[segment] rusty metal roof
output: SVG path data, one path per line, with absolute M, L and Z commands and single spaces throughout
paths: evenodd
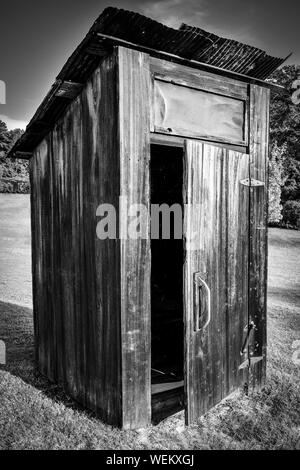
M 179 29 L 174 29 L 137 13 L 116 8 L 107 7 L 95 22 L 86 36 L 70 57 L 57 77 L 55 82 L 28 125 L 25 132 L 15 144 L 8 155 L 23 158 L 29 158 L 30 154 L 54 125 L 57 119 L 62 115 L 72 99 L 77 95 L 88 78 L 98 65 L 103 56 L 116 44 L 132 47 L 166 59 L 184 63 L 199 68 L 206 68 L 215 72 L 234 76 L 238 79 L 249 81 L 264 80 L 283 63 L 285 59 L 271 57 L 260 49 L 229 39 L 222 38 L 197 27 L 182 24 Z

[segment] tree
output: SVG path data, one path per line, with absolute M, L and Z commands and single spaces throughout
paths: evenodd
M 10 140 L 9 133 L 7 127 L 7 126 L 4 122 L 0 120 L 0 162 L 5 155 L 9 148 Z
M 300 161 L 293 158 L 289 158 L 287 154 L 287 156 L 283 163 L 284 179 L 285 180 L 284 185 L 282 189 L 282 201 L 293 200 L 300 200 Z
M 271 95 L 270 110 L 270 136 L 272 141 L 277 143 L 280 146 L 286 143 L 287 147 L 287 153 L 289 157 L 300 161 L 300 105 L 293 103 L 291 98 L 294 91 L 292 87 L 294 83 L 300 75 L 300 66 L 292 65 L 288 65 L 276 71 L 272 76 L 270 81 L 284 87 L 284 91 L 272 91 Z
M 24 132 L 22 129 L 18 128 L 17 128 L 10 131 L 8 131 L 8 133 L 10 141 L 10 149 L 14 144 L 21 136 Z
M 287 201 L 284 205 L 282 213 L 283 217 L 283 223 L 287 226 L 296 227 L 300 228 L 300 202 L 299 200 L 295 200 L 293 201 Z
M 269 157 L 269 224 L 277 224 L 281 221 L 282 217 L 281 191 L 284 184 L 284 180 L 283 173 L 284 175 L 283 167 L 285 156 L 286 150 L 286 146 L 285 144 L 279 147 L 276 142 L 271 146 L 271 151 Z
M 7 158 L 7 153 L 12 146 L 19 137 L 23 134 L 23 130 L 19 129 L 8 131 L 7 126 L 4 122 L 0 120 L 0 178 L 9 178 L 17 176 L 28 180 L 28 162 L 24 160 Z
M 269 81 L 284 86 L 284 91 L 272 91 L 271 95 L 270 110 L 270 134 L 271 144 L 276 144 L 280 149 L 284 144 L 285 148 L 285 157 L 282 164 L 283 168 L 284 184 L 282 188 L 282 201 L 300 199 L 300 104 L 294 104 L 291 98 L 294 91 L 292 87 L 294 83 L 300 75 L 300 66 L 292 65 L 288 65 L 276 71 Z

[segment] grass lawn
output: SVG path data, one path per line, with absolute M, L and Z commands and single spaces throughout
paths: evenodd
M 18 303 L 27 303 L 30 298 L 29 292 L 22 294 L 23 285 L 18 291 L 19 275 L 8 278 L 13 270 L 13 263 L 17 272 L 20 268 L 9 251 L 7 263 L 0 265 L 2 279 L 7 281 L 7 290 L 0 284 L 0 320 L 0 338 L 7 344 L 7 365 L 0 368 L 0 449 L 293 449 L 300 448 L 300 366 L 293 361 L 293 342 L 300 339 L 300 261 L 299 257 L 300 243 L 300 231 L 271 229 L 269 235 L 269 286 L 268 309 L 268 374 L 267 383 L 263 391 L 250 397 L 238 393 L 223 402 L 199 420 L 196 426 L 184 427 L 183 412 L 171 417 L 157 425 L 137 431 L 121 431 L 106 425 L 76 404 L 57 387 L 52 385 L 35 371 L 33 357 L 32 309 L 15 304 L 14 291 L 21 292 Z M 14 226 L 14 232 L 9 235 L 8 230 L 0 229 L 0 239 L 5 232 L 6 238 L 15 237 L 20 228 Z M 5 256 L 5 250 L 1 249 L 0 258 Z M 24 260 L 25 271 L 30 261 Z M 7 298 L 11 291 L 12 297 L 10 303 Z
M 0 194 L 0 299 L 6 301 L 31 307 L 32 303 L 31 280 L 31 245 L 30 222 L 30 195 L 16 194 Z

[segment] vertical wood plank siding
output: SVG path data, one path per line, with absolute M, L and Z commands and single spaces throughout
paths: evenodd
M 37 355 L 40 370 L 52 380 L 61 384 L 78 401 L 95 411 L 107 422 L 118 425 L 122 425 L 121 367 L 120 245 L 118 240 L 99 240 L 96 236 L 96 208 L 101 203 L 111 203 L 118 209 L 120 185 L 119 174 L 119 135 L 117 83 L 117 57 L 115 53 L 104 60 L 88 82 L 80 96 L 71 104 L 66 113 L 35 151 L 31 164 L 32 198 L 33 294 Z
M 248 188 L 240 184 L 240 180 L 249 177 L 249 155 L 194 141 L 186 141 L 186 154 L 184 199 L 186 203 L 196 205 L 191 213 L 185 213 L 186 255 L 184 272 L 185 320 L 185 343 L 187 423 L 191 423 L 235 389 L 242 383 L 243 375 L 239 369 L 241 361 L 240 352 L 243 339 L 243 329 L 247 323 L 248 313 L 248 263 L 249 193 Z M 211 321 L 207 327 L 203 328 L 206 319 L 207 311 L 202 314 L 205 318 L 200 318 L 201 328 L 195 332 L 194 323 L 195 316 L 200 314 L 194 310 L 199 307 L 195 302 L 195 292 L 194 275 L 197 271 L 211 289 Z M 190 245 L 189 238 L 194 234 L 195 238 Z
M 265 88 L 255 85 L 250 85 L 250 177 L 264 182 L 265 186 L 250 188 L 250 235 L 249 280 L 250 284 L 249 289 L 249 321 L 254 321 L 256 326 L 249 352 L 254 356 L 264 356 L 263 361 L 256 363 L 251 370 L 250 381 L 250 387 L 259 388 L 265 383 L 266 369 L 266 313 L 267 291 L 267 182 L 268 145 L 269 123 L 269 90 Z
M 132 428 L 144 426 L 150 423 L 151 417 L 151 332 L 150 327 L 151 315 L 150 292 L 151 281 L 150 250 L 150 237 L 146 239 L 122 239 L 121 244 L 121 270 L 122 356 L 123 412 L 123 428 Z M 148 55 L 119 47 L 120 123 L 120 138 L 121 196 L 127 198 L 128 207 L 132 204 L 143 204 L 147 209 L 149 215 L 150 201 L 149 178 L 150 147 L 150 71 Z M 122 214 L 120 218 L 121 230 L 124 235 L 127 231 L 130 218 Z M 150 233 L 150 221 L 148 216 L 144 229 L 145 233 Z

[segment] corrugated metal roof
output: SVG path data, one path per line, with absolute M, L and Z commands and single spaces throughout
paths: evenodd
M 222 38 L 197 27 L 182 24 L 179 29 L 174 29 L 137 13 L 111 7 L 107 7 L 95 22 L 87 35 L 68 60 L 57 77 L 56 81 L 38 109 L 27 127 L 25 132 L 10 151 L 8 156 L 12 156 L 17 152 L 31 152 L 39 143 L 66 109 L 70 101 L 76 94 L 72 95 L 72 82 L 77 93 L 93 71 L 98 65 L 103 55 L 115 44 L 122 44 L 124 40 L 129 47 L 135 47 L 153 54 L 164 55 L 170 60 L 188 60 L 191 66 L 200 68 L 207 67 L 224 74 L 241 74 L 236 78 L 254 80 L 265 80 L 285 59 L 275 58 L 268 55 L 260 49 L 229 39 Z
M 247 75 L 254 78 L 265 79 L 285 60 L 269 56 L 263 50 L 229 39 L 223 38 L 199 28 L 184 24 L 178 29 L 171 28 L 137 13 L 110 7 L 105 9 L 93 26 L 91 31 L 101 33 L 128 41 L 132 43 L 173 54 L 191 60 L 197 61 L 231 71 Z

